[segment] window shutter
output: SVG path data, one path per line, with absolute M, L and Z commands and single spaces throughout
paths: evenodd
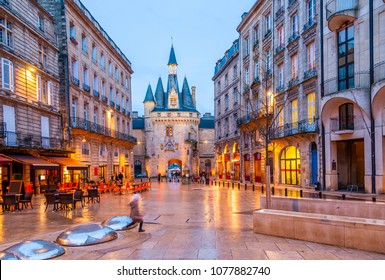
M 36 88 L 37 100 L 40 101 L 41 101 L 41 77 L 38 75 L 36 75 Z
M 13 63 L 10 61 L 4 58 L 1 58 L 2 68 L 2 88 L 9 90 L 14 91 L 14 87 L 13 68 Z
M 53 106 L 54 104 L 53 88 L 53 86 L 51 81 L 49 81 L 47 82 L 48 98 L 48 104 Z

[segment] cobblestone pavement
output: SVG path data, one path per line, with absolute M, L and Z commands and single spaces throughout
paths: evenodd
M 141 207 L 145 215 L 144 233 L 137 232 L 137 228 L 129 231 L 119 231 L 117 240 L 97 245 L 82 247 L 66 247 L 66 253 L 56 259 L 85 259 L 89 260 L 100 259 L 115 259 L 119 260 L 132 259 L 149 259 L 153 260 L 164 259 L 176 260 L 181 259 L 228 259 L 265 260 L 269 259 L 292 260 L 296 259 L 317 260 L 375 260 L 385 260 L 385 255 L 381 254 L 303 241 L 257 234 L 252 232 L 252 212 L 259 207 L 259 192 L 195 185 L 182 185 L 178 183 L 153 183 L 152 189 L 142 194 Z M 87 223 L 99 223 L 113 216 L 130 214 L 128 205 L 131 195 L 117 195 L 106 193 L 101 195 L 101 203 L 87 204 L 83 209 L 79 206 L 73 211 L 52 211 L 52 205 L 45 213 L 44 196 L 34 197 L 34 207 L 11 213 L 1 213 L 0 218 L 0 251 L 22 240 L 42 239 L 53 242 L 59 234 L 71 226 Z

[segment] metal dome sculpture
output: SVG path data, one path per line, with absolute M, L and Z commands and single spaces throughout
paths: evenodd
M 86 225 L 81 225 L 70 228 L 65 231 L 58 236 L 56 240 L 57 243 L 64 246 L 85 246 L 103 243 L 106 242 L 111 241 L 117 238 L 117 234 L 112 228 L 105 226 L 97 224 L 84 224 Z
M 49 241 L 39 240 L 33 240 L 29 241 L 25 241 L 14 245 L 6 249 L 2 252 L 0 256 L 2 260 L 5 259 L 9 260 L 13 259 L 30 260 L 44 260 L 53 258 L 61 255 L 65 253 L 65 251 L 63 247 L 55 243 Z
M 118 231 L 125 230 L 129 230 L 136 227 L 139 224 L 135 222 L 134 223 L 132 218 L 128 216 L 115 216 L 111 218 L 106 220 L 101 224 L 103 225 L 111 228 L 114 230 Z

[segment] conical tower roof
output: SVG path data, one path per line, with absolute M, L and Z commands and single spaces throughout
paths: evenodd
M 187 80 L 187 78 L 185 77 L 183 82 L 182 91 L 182 95 L 183 105 L 187 107 L 194 108 L 194 105 L 192 97 L 189 86 Z
M 151 86 L 149 83 L 145 98 L 143 102 L 143 103 L 151 101 L 149 102 L 155 102 L 154 96 L 152 90 Z
M 156 107 L 157 107 L 161 108 L 165 106 L 164 97 L 164 89 L 161 77 L 159 77 L 155 93 L 156 104 L 157 102 Z
M 175 52 L 172 44 L 171 48 L 169 60 L 168 65 L 178 65 L 176 59 Z

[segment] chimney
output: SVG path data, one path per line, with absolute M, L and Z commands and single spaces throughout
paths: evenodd
M 196 108 L 196 88 L 197 87 L 193 86 L 192 85 L 191 90 L 193 103 L 195 108 Z
M 132 114 L 132 118 L 138 118 L 138 111 L 133 111 Z

